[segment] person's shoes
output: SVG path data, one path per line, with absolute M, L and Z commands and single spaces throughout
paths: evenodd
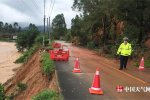
M 123 68 L 126 69 L 126 67 Z
M 121 68 L 119 68 L 119 70 L 124 70 Z

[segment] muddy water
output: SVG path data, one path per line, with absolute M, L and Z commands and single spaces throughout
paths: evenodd
M 20 55 L 20 53 L 18 53 L 16 47 L 15 48 L 15 43 L 0 42 L 0 83 L 4 83 L 5 82 L 12 77 L 15 73 L 16 72 L 12 71 L 20 66 L 20 64 L 15 64 L 14 62 Z

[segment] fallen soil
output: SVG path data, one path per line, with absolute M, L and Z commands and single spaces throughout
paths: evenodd
M 4 84 L 2 83 L 4 83 L 9 79 L 14 76 L 15 73 L 14 70 L 22 65 L 19 64 L 15 64 L 14 62 L 20 55 L 20 53 L 18 53 L 16 48 L 15 43 L 5 42 L 0 42 L 0 83 Z
M 10 95 L 10 94 L 15 92 L 16 90 L 17 83 L 22 82 L 20 83 L 25 83 L 27 85 L 27 89 L 24 91 L 18 94 L 15 98 L 15 100 L 29 100 L 33 97 L 32 96 L 43 90 L 48 88 L 58 90 L 57 87 L 56 82 L 56 78 L 54 73 L 51 77 L 51 80 L 49 81 L 48 77 L 43 74 L 42 75 L 42 70 L 40 60 L 41 54 L 38 52 L 36 52 L 25 64 L 18 69 L 16 75 L 10 80 L 9 80 L 4 84 L 5 86 L 6 95 Z

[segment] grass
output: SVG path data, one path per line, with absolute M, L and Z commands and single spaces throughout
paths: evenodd
M 42 66 L 43 72 L 47 75 L 48 75 L 54 72 L 55 68 L 54 66 L 54 62 L 51 60 L 50 59 L 49 53 L 45 52 L 42 54 Z
M 39 46 L 36 45 L 34 46 L 28 50 L 23 53 L 23 55 L 18 58 L 15 62 L 16 63 L 23 63 L 27 61 L 31 56 L 38 48 Z
M 150 58 L 149 60 L 145 60 L 145 61 L 144 64 L 145 62 L 145 67 L 148 68 L 150 68 Z
M 27 84 L 23 83 L 18 83 L 17 86 L 18 91 L 22 91 L 26 90 L 27 86 Z
M 2 84 L 0 84 L 0 100 L 5 100 L 4 88 Z
M 54 48 L 50 45 L 46 47 L 48 48 L 46 49 L 52 50 Z
M 45 90 L 44 90 L 40 92 L 36 95 L 32 97 L 32 100 L 60 100 L 59 97 L 58 93 L 57 92 L 52 90 L 47 89 Z
M 5 42 L 9 42 L 12 41 L 8 38 L 0 38 L 0 41 Z

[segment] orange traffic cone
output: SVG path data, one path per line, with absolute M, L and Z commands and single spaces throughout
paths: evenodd
M 80 59 L 76 58 L 75 65 L 74 64 L 74 69 L 71 71 L 75 73 L 80 73 L 81 72 L 79 64 L 79 60 Z
M 89 92 L 92 94 L 103 94 L 103 92 L 101 88 L 100 87 L 100 79 L 99 68 L 97 68 L 93 81 L 92 86 L 93 87 L 89 88 Z
M 142 57 L 139 68 L 137 69 L 141 70 L 144 70 L 144 57 Z

